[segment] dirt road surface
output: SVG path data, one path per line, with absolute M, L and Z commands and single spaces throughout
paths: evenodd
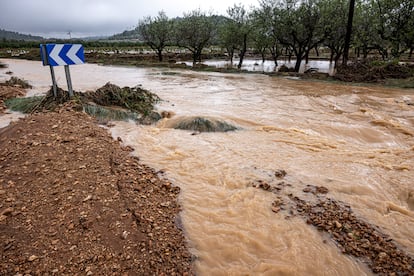
M 0 275 L 188 275 L 192 275 L 192 256 L 187 249 L 179 217 L 180 208 L 177 202 L 179 188 L 174 186 L 159 173 L 144 165 L 131 155 L 131 149 L 114 140 L 105 128 L 98 126 L 95 120 L 83 113 L 76 112 L 68 105 L 55 112 L 33 114 L 0 130 Z

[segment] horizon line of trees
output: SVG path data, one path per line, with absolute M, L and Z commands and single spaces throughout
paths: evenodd
M 346 65 L 347 39 L 350 39 L 350 46 L 355 52 L 356 56 L 365 59 L 371 54 L 380 55 L 384 61 L 399 60 L 402 54 L 407 54 L 411 59 L 414 49 L 414 0 L 259 0 L 259 7 L 247 8 L 241 4 L 237 4 L 227 9 L 227 16 L 220 16 L 204 12 L 199 9 L 184 13 L 182 17 L 170 18 L 161 10 L 156 16 L 147 16 L 140 20 L 135 29 L 113 36 L 112 39 L 135 38 L 139 37 L 139 41 L 116 40 L 92 41 L 70 40 L 71 43 L 83 43 L 85 47 L 132 47 L 145 44 L 158 54 L 158 61 L 163 61 L 163 56 L 167 46 L 175 46 L 186 49 L 192 54 L 193 63 L 200 62 L 202 51 L 211 46 L 218 46 L 225 51 L 231 62 L 237 56 L 239 69 L 242 65 L 244 58 L 248 50 L 260 54 L 263 61 L 270 56 L 277 66 L 278 59 L 283 56 L 296 59 L 295 71 L 298 71 L 303 60 L 307 63 L 311 51 L 318 56 L 321 50 L 329 50 L 331 62 L 338 66 L 342 57 L 342 63 Z M 16 41 L 1 39 L 0 47 L 10 47 L 14 48 L 37 47 L 39 42 L 29 41 Z M 352 24 L 352 33 L 349 33 L 350 2 L 355 2 Z M 54 43 L 67 43 L 67 40 L 53 40 Z
M 238 67 L 242 66 L 243 60 L 248 49 L 252 49 L 261 54 L 264 61 L 266 55 L 271 55 L 276 65 L 279 57 L 285 55 L 296 58 L 295 71 L 299 71 L 300 65 L 303 60 L 308 60 L 309 54 L 313 49 L 319 56 L 319 50 L 322 46 L 330 50 L 330 60 L 337 66 L 346 48 L 346 40 L 350 5 L 349 1 L 337 0 L 259 0 L 259 6 L 249 10 L 241 4 L 237 4 L 227 9 L 227 17 L 222 17 L 206 13 L 198 9 L 184 14 L 181 18 L 168 18 L 164 12 L 160 11 L 157 16 L 148 16 L 139 21 L 134 31 L 140 35 L 144 43 L 157 53 L 159 62 L 163 60 L 163 53 L 166 47 L 171 45 L 185 48 L 192 53 L 193 63 L 201 61 L 202 50 L 212 45 L 219 45 L 224 49 L 232 62 L 236 52 L 239 58 Z M 366 59 L 370 53 L 374 52 L 382 56 L 383 60 L 399 59 L 403 53 L 408 52 L 411 59 L 414 48 L 414 0 L 349 0 L 355 3 L 350 22 L 353 26 L 350 38 L 351 47 L 356 50 L 358 56 Z M 345 65 L 348 59 L 344 58 Z

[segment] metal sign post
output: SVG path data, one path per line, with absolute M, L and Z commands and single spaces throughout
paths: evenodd
M 57 97 L 57 84 L 55 76 L 53 66 L 64 66 L 68 89 L 69 95 L 71 98 L 73 95 L 73 91 L 69 68 L 69 65 L 79 64 L 83 64 L 85 62 L 84 55 L 84 50 L 82 44 L 41 44 L 40 47 L 41 56 L 44 67 L 45 66 L 49 65 L 51 73 L 53 88 L 54 97 Z
M 67 79 L 67 83 L 69 95 L 71 97 L 73 97 L 73 92 L 71 78 L 70 76 L 69 65 L 66 65 L 64 66 L 66 78 Z
M 53 66 L 49 66 L 50 68 L 50 69 L 52 80 L 53 91 L 54 97 L 57 97 L 57 84 L 54 71 Z

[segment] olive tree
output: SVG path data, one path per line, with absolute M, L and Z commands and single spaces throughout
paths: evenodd
M 150 16 L 146 17 L 139 22 L 137 28 L 142 37 L 147 45 L 157 53 L 160 63 L 163 59 L 162 52 L 171 40 L 172 36 L 173 25 L 173 21 L 169 19 L 163 11 L 160 11 L 156 17 L 152 17 Z
M 220 25 L 219 30 L 219 39 L 220 43 L 226 50 L 228 56 L 232 65 L 233 62 L 234 54 L 237 49 L 238 49 L 239 41 L 239 37 L 236 30 L 237 27 L 230 18 L 226 18 L 224 23 Z
M 230 18 L 228 22 L 229 30 L 232 30 L 233 34 L 229 34 L 234 37 L 234 41 L 239 51 L 239 59 L 238 68 L 240 69 L 242 65 L 247 49 L 248 37 L 252 29 L 250 20 L 249 19 L 249 15 L 247 11 L 243 5 L 235 5 L 227 9 L 227 12 Z
M 409 58 L 412 58 L 412 56 L 414 49 L 414 15 L 410 17 L 407 23 L 407 27 L 405 33 L 404 34 L 403 40 L 405 44 L 409 51 Z
M 345 39 L 347 31 L 347 16 L 348 6 L 346 1 L 340 0 L 326 0 L 321 2 L 321 23 L 325 37 L 323 44 L 324 45 L 329 48 L 331 52 L 330 57 L 330 62 L 335 62 L 335 67 L 337 67 L 338 62 L 340 58 L 344 52 L 345 43 Z
M 414 0 L 371 0 L 370 2 L 371 8 L 376 17 L 376 21 L 372 24 L 376 27 L 376 33 L 382 40 L 376 45 L 379 51 L 382 55 L 384 59 L 388 59 L 390 53 L 393 58 L 399 58 L 401 54 L 411 47 L 404 42 L 409 41 L 412 34 L 412 19 L 414 16 Z
M 318 0 L 265 0 L 261 2 L 262 7 L 272 10 L 273 16 L 272 14 L 275 35 L 280 43 L 287 49 L 292 50 L 296 58 L 295 71 L 298 72 L 302 61 L 308 56 L 310 51 L 318 45 L 324 40 L 324 36 L 323 29 L 321 25 L 319 4 Z
M 215 30 L 216 30 L 215 25 L 216 26 L 214 19 L 202 12 L 198 9 L 184 14 L 183 18 L 177 21 L 175 27 L 175 36 L 178 46 L 183 47 L 189 50 L 192 54 L 193 61 L 194 65 L 197 61 L 201 61 L 201 55 L 204 48 L 209 46 L 211 40 L 214 36 Z
M 278 33 L 277 31 L 278 27 L 276 18 L 274 18 L 275 14 L 270 6 L 264 3 L 261 7 L 253 11 L 252 16 L 253 32 L 252 37 L 255 46 L 257 50 L 261 53 L 263 62 L 265 59 L 264 55 L 265 55 L 267 49 L 271 54 L 274 62 L 276 66 L 279 65 L 277 61 L 282 52 L 282 48 L 278 40 Z

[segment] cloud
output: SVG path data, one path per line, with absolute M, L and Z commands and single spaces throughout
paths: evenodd
M 74 34 L 101 35 L 109 35 L 121 32 L 127 29 L 131 29 L 135 27 L 140 19 L 148 15 L 155 15 L 162 10 L 166 12 L 167 16 L 172 17 L 181 16 L 185 12 L 200 8 L 202 10 L 207 12 L 211 10 L 217 13 L 225 14 L 225 10 L 235 3 L 244 2 L 246 6 L 257 3 L 257 0 L 246 0 L 242 1 L 232 0 L 194 0 L 190 1 L 186 0 L 177 0 L 173 1 L 163 0 L 153 0 L 149 1 L 135 0 L 38 0 L 0 0 L 0 9 L 2 14 L 0 18 L 0 28 L 26 33 L 47 35 L 50 34 L 59 34 L 66 35 L 69 30 Z

